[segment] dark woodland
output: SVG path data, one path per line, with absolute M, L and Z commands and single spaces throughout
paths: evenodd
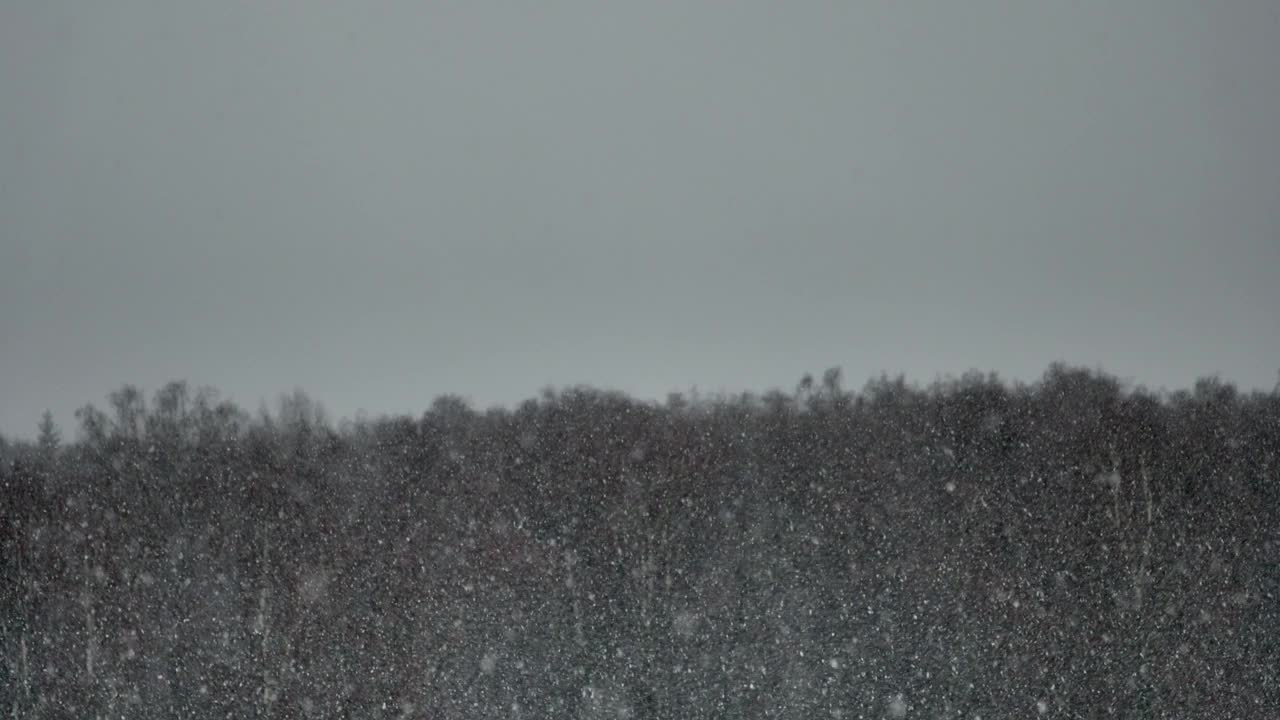
M 0 442 L 0 703 L 11 718 L 733 719 L 762 718 L 1280 718 L 1280 391 L 1244 393 L 1214 378 L 1178 392 L 1150 392 L 1097 371 L 1054 364 L 1036 383 L 1018 384 L 975 373 L 922 388 L 885 376 L 849 392 L 834 369 L 787 392 L 708 398 L 690 392 L 657 404 L 589 388 L 550 390 L 513 408 L 477 411 L 457 396 L 441 396 L 422 415 L 330 422 L 316 402 L 296 391 L 271 412 L 248 413 L 210 392 L 171 382 L 151 397 L 129 385 L 77 413 L 79 427 L 64 434 L 46 414 L 35 442 Z

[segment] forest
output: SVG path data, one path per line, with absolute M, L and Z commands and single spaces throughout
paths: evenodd
M 1214 377 L 1177 391 L 1149 391 L 1097 370 L 1054 363 L 1036 382 L 1016 383 L 977 371 L 922 387 L 885 375 L 849 391 L 837 369 L 802 378 L 793 390 L 711 396 L 683 392 L 656 403 L 589 387 L 550 389 L 513 407 L 477 410 L 457 395 L 440 396 L 421 415 L 333 420 L 303 391 L 288 394 L 269 412 L 249 413 L 210 390 L 174 381 L 151 394 L 127 385 L 77 412 L 77 428 L 63 432 L 46 413 L 34 441 L 0 440 L 0 711 L 14 718 L 68 718 L 732 719 L 777 718 L 1280 718 L 1280 389 L 1245 393 Z

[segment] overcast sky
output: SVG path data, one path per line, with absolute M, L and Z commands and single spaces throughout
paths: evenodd
M 1280 361 L 1280 6 L 1275 1 L 831 2 L 188 2 L 8 0 L 0 4 L 0 433 L 29 437 L 46 406 L 72 435 L 72 410 L 127 382 L 153 391 L 170 378 L 216 387 L 250 411 L 299 386 L 338 416 L 422 411 L 438 393 L 458 392 L 482 407 L 532 397 L 542 386 L 587 383 L 659 399 L 672 389 L 732 390 L 792 387 L 801 374 L 839 364 L 853 387 L 884 370 L 922 382 L 976 368 L 1033 380 L 1055 359 L 1101 368 L 1150 387 L 1183 387 L 1212 372 L 1248 388 L 1273 388 Z

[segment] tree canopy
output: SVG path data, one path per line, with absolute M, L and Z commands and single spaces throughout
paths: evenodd
M 75 442 L 65 442 L 46 413 L 36 443 L 1 445 L 0 702 L 16 717 L 645 717 L 1260 717 L 1280 715 L 1280 391 L 1247 394 L 1213 378 L 1180 392 L 1154 394 L 1093 370 L 1054 364 L 1037 383 L 1016 386 L 977 372 L 922 388 L 888 376 L 847 391 L 838 370 L 803 378 L 794 391 L 716 398 L 675 396 L 660 405 L 586 387 L 550 390 L 513 408 L 479 412 L 458 396 L 442 396 L 420 415 L 331 422 L 317 402 L 297 390 L 257 418 L 206 390 L 170 382 L 150 398 L 131 385 L 108 394 L 108 413 L 84 406 Z

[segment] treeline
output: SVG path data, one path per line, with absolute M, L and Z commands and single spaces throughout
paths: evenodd
M 131 386 L 110 394 L 108 409 L 82 408 L 76 442 L 65 442 L 46 415 L 37 441 L 0 446 L 0 703 L 13 718 L 798 718 L 1259 718 L 1280 715 L 1280 392 L 1246 394 L 1213 379 L 1186 391 L 1153 395 L 1098 372 L 1055 365 L 1036 384 L 1015 386 L 976 373 L 924 389 L 884 377 L 850 393 L 834 370 L 787 393 L 704 399 L 674 395 L 660 405 L 591 389 L 549 391 L 514 408 L 477 412 L 455 397 L 442 397 L 421 415 L 332 424 L 303 393 L 288 396 L 276 413 L 253 416 L 209 393 L 170 383 L 151 399 Z

